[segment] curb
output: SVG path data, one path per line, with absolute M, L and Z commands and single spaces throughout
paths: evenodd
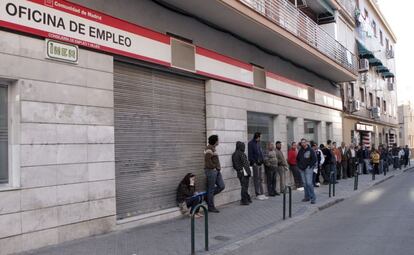
M 295 224 L 300 222 L 321 211 L 331 207 L 365 191 L 375 186 L 385 182 L 410 170 L 414 170 L 414 166 L 403 170 L 399 172 L 395 172 L 390 175 L 382 180 L 376 181 L 370 185 L 366 186 L 363 190 L 361 189 L 357 190 L 356 192 L 346 196 L 335 199 L 331 201 L 327 201 L 326 203 L 314 208 L 310 208 L 310 210 L 304 214 L 290 219 L 274 226 L 264 230 L 250 237 L 229 244 L 214 251 L 206 252 L 200 252 L 200 254 L 209 255 L 224 255 L 230 252 L 236 251 L 243 246 L 253 243 L 265 238 L 270 235 L 280 232 Z

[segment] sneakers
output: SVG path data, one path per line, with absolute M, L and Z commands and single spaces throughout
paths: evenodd
M 302 198 L 302 202 L 309 202 L 311 200 L 309 199 L 304 198 L 303 200 Z
M 258 195 L 256 198 L 256 199 L 261 200 L 266 200 L 269 198 L 267 196 L 263 195 Z
M 304 187 L 300 187 L 296 189 L 299 191 L 304 191 Z

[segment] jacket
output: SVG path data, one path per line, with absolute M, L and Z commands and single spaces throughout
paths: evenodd
M 342 158 L 341 157 L 341 153 L 340 149 L 336 148 L 333 149 L 333 150 L 336 160 L 337 163 L 341 163 Z
M 317 173 L 321 168 L 325 161 L 324 155 L 323 154 L 321 150 L 319 149 L 318 149 L 314 152 L 316 153 L 317 161 L 314 168 L 314 172 Z
M 379 164 L 380 162 L 380 154 L 378 152 L 374 151 L 371 153 L 371 159 L 373 164 Z
M 328 165 L 331 165 L 333 162 L 333 158 L 334 156 L 332 152 L 329 148 L 326 147 L 322 149 L 322 152 L 325 158 L 325 160 L 323 164 L 323 168 L 324 167 Z
M 313 170 L 317 162 L 317 157 L 315 151 L 309 146 L 306 147 L 308 148 L 301 148 L 298 153 L 297 158 L 298 165 L 297 163 L 298 168 L 302 170 L 306 170 L 309 166 Z
M 245 144 L 242 142 L 238 141 L 236 144 L 236 149 L 234 153 L 232 155 L 232 159 L 233 167 L 237 172 L 239 178 L 240 174 L 243 176 L 243 169 L 245 170 L 248 176 L 251 176 L 251 172 L 249 164 L 248 159 L 245 153 Z
M 267 151 L 265 155 L 264 160 L 265 168 L 268 170 L 276 170 L 276 169 L 278 166 L 278 162 L 277 155 L 275 150 L 271 150 L 273 151 Z
M 297 156 L 297 150 L 295 149 L 290 149 L 288 152 L 288 161 L 289 165 L 294 166 L 298 165 L 297 164 L 296 158 Z
M 177 190 L 177 197 L 176 199 L 179 204 L 183 202 L 194 195 L 196 189 L 195 186 L 191 186 L 184 183 L 180 183 Z
M 214 146 L 210 145 L 208 145 L 205 150 L 204 152 L 205 158 L 205 169 L 213 169 L 220 170 L 221 168 L 220 164 L 219 157 Z
M 275 151 L 278 162 L 278 167 L 282 167 L 284 168 L 288 167 L 288 165 L 282 151 L 276 148 Z
M 259 143 L 256 140 L 252 139 L 248 144 L 248 159 L 250 163 L 250 165 L 254 165 L 255 164 L 260 165 L 262 164 L 264 159 L 262 150 Z
M 349 160 L 350 156 L 350 151 L 349 149 L 345 147 L 345 152 L 341 146 L 339 149 L 339 150 L 341 154 L 341 162 L 344 161 L 348 162 L 347 161 Z

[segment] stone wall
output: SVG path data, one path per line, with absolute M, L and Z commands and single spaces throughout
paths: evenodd
M 291 117 L 295 118 L 294 127 L 294 137 L 295 141 L 299 141 L 303 137 L 304 129 L 304 119 L 319 121 L 318 127 L 319 141 L 325 143 L 327 139 L 326 134 L 326 122 L 332 123 L 333 137 L 328 138 L 338 141 L 342 141 L 342 119 L 340 111 L 334 110 L 287 98 L 267 93 L 225 83 L 217 81 L 211 80 L 206 83 L 207 136 L 214 134 L 219 135 L 220 143 L 217 149 L 219 153 L 222 166 L 222 173 L 225 180 L 226 188 L 224 192 L 217 196 L 217 204 L 223 204 L 239 200 L 240 198 L 240 185 L 235 172 L 232 167 L 231 156 L 235 149 L 235 143 L 238 141 L 248 142 L 252 137 L 247 137 L 247 111 L 254 112 L 265 113 L 274 115 L 274 139 L 283 142 L 283 152 L 287 154 L 287 117 Z
M 11 137 L 14 183 L 13 188 L 0 186 L 0 254 L 6 254 L 55 244 L 74 239 L 107 232 L 115 227 L 115 195 L 113 89 L 113 57 L 81 49 L 79 53 L 79 65 L 73 65 L 45 59 L 45 41 L 8 32 L 0 31 L 0 79 L 9 82 L 10 91 L 13 91 L 13 103 L 16 107 L 11 117 L 12 124 Z

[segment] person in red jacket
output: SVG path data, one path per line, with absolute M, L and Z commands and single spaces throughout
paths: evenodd
M 297 145 L 296 142 L 292 142 L 291 147 L 288 152 L 288 160 L 289 168 L 293 175 L 296 189 L 303 189 L 303 185 L 301 176 L 298 168 L 297 167 L 297 162 L 296 158 L 298 153 L 297 149 Z

